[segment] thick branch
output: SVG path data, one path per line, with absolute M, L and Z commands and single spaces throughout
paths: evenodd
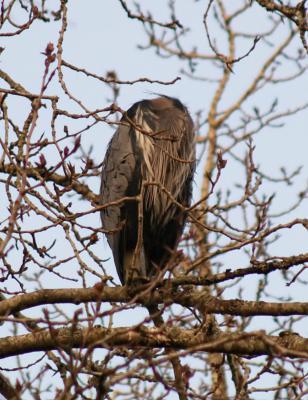
M 302 29 L 306 31 L 308 30 L 308 24 L 306 20 L 306 13 L 305 6 L 306 0 L 302 1 L 296 6 L 292 6 L 281 4 L 277 2 L 270 0 L 257 0 L 260 6 L 264 7 L 268 11 L 273 12 L 277 12 L 294 22 L 298 26 Z
M 133 297 L 131 288 L 129 291 L 126 287 L 105 287 L 100 288 L 76 289 L 71 288 L 59 289 L 47 289 L 39 290 L 34 292 L 15 296 L 11 298 L 0 302 L 0 316 L 4 317 L 33 307 L 50 304 L 63 304 L 65 303 L 76 304 L 101 301 L 99 302 L 124 303 L 130 302 L 135 299 L 136 303 L 147 305 L 150 304 L 168 304 L 175 303 L 187 307 L 196 307 L 209 314 L 225 314 L 246 316 L 261 315 L 276 316 L 299 315 L 308 315 L 308 303 L 295 302 L 279 303 L 273 303 L 260 301 L 226 300 L 219 299 L 208 295 L 201 291 L 195 290 L 185 290 L 159 289 L 152 293 L 144 293 L 141 291 Z
M 128 348 L 144 347 L 149 348 L 167 348 L 189 350 L 189 354 L 200 351 L 257 356 L 258 355 L 278 355 L 282 356 L 308 358 L 308 339 L 303 338 L 296 334 L 287 334 L 279 336 L 268 336 L 261 332 L 238 334 L 224 334 L 215 339 L 206 337 L 197 330 L 186 330 L 178 328 L 167 329 L 163 331 L 157 328 L 112 328 L 94 327 L 90 329 L 72 329 L 68 328 L 45 330 L 15 337 L 12 336 L 0 339 L 0 358 L 19 355 L 39 351 L 47 351 L 62 348 L 68 350 L 72 348 L 95 348 L 99 347 L 106 348 L 121 346 Z

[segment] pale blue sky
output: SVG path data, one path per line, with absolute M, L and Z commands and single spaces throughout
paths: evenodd
M 180 75 L 180 70 L 188 65 L 175 58 L 158 58 L 152 49 L 143 51 L 138 50 L 137 45 L 147 45 L 147 39 L 139 22 L 127 18 L 118 1 L 84 0 L 75 0 L 68 3 L 68 18 L 69 26 L 65 36 L 62 59 L 102 76 L 109 70 L 116 70 L 120 79 L 130 80 L 142 77 L 169 81 Z M 290 204 L 296 191 L 307 183 L 308 120 L 307 111 L 287 119 L 286 125 L 277 129 L 266 129 L 255 139 L 256 149 L 256 162 L 261 164 L 264 172 L 278 177 L 280 167 L 286 165 L 289 171 L 300 165 L 304 166 L 302 175 L 295 180 L 295 185 L 288 187 L 281 187 L 276 207 L 277 211 Z M 2 38 L 0 45 L 6 48 L 1 57 L 0 68 L 9 73 L 30 91 L 38 92 L 44 65 L 44 59 L 41 53 L 50 41 L 56 44 L 60 23 L 45 24 L 37 21 L 32 28 L 18 37 Z M 189 108 L 192 114 L 201 109 L 207 112 L 215 84 L 195 82 L 182 75 L 182 79 L 172 86 L 165 86 L 140 83 L 121 87 L 119 105 L 124 109 L 140 99 L 150 97 L 152 92 L 162 93 L 180 98 Z M 250 111 L 255 104 L 261 109 L 267 109 L 275 97 L 279 99 L 279 107 L 282 111 L 293 108 L 308 101 L 307 78 L 303 77 L 294 84 L 273 85 L 270 89 L 259 93 L 254 101 L 247 104 L 246 110 Z M 104 84 L 76 73 L 72 73 L 64 68 L 64 76 L 70 90 L 90 109 L 102 108 L 109 104 L 110 90 Z M 230 86 L 222 102 L 224 107 L 239 97 L 269 50 L 263 43 L 259 42 L 255 50 L 249 57 L 233 67 Z M 192 32 L 183 42 L 189 51 L 196 45 L 201 52 L 210 53 L 202 23 L 205 2 L 190 2 L 179 1 L 178 17 L 184 25 L 192 26 Z M 286 255 L 307 252 L 307 232 L 300 228 L 290 232 L 284 232 L 285 238 L 279 241 L 275 249 L 275 254 Z M 102 161 L 107 144 L 111 137 L 113 131 L 104 124 L 98 124 L 91 132 L 83 137 L 85 147 L 94 145 L 93 155 L 96 162 Z M 258 34 L 268 26 L 263 11 L 256 5 L 247 20 L 242 20 L 239 29 Z M 221 181 L 222 187 L 241 180 L 242 173 L 230 158 Z M 144 7 L 151 7 L 154 16 L 164 21 L 169 21 L 169 15 L 165 1 L 160 0 L 155 2 L 143 2 Z M 274 280 L 279 293 L 289 294 L 302 301 L 307 300 L 307 294 L 295 286 L 287 288 L 278 280 Z M 14 118 L 22 122 L 28 110 L 24 110 L 22 100 L 10 97 L 8 101 L 9 106 L 14 107 Z M 217 72 L 209 62 L 200 62 L 196 69 L 199 76 L 217 78 Z M 239 253 L 226 256 L 228 267 L 241 266 L 242 257 Z M 95 248 L 103 259 L 111 255 L 105 240 L 101 240 Z M 249 299 L 256 282 L 249 277 L 244 290 L 245 298 Z M 225 51 L 223 35 L 213 28 L 213 33 L 221 51 Z M 305 205 L 292 214 L 292 218 L 308 216 L 307 200 Z M 82 112 L 78 107 L 64 99 L 59 104 L 73 112 Z M 61 93 L 55 79 L 48 89 L 49 94 Z M 195 180 L 195 197 L 197 200 L 200 181 L 200 170 Z M 109 273 L 114 274 L 113 263 L 111 259 L 105 264 Z M 46 121 L 41 117 L 38 127 L 42 131 L 46 129 Z M 237 55 L 245 53 L 249 47 L 249 43 L 245 42 Z M 272 186 L 265 182 L 262 190 L 271 194 Z M 51 287 L 60 284 L 49 277 L 46 286 Z M 100 222 L 92 216 L 87 223 L 99 226 Z M 78 129 L 85 125 L 78 121 L 69 125 Z M 283 36 L 283 26 L 278 32 L 277 41 Z M 299 38 L 294 38 L 294 50 L 299 44 Z M 93 190 L 98 191 L 98 179 L 93 184 Z M 281 69 L 287 74 L 290 63 Z M 225 297 L 231 297 L 235 293 L 230 290 Z M 47 126 L 49 130 L 50 122 L 46 113 Z M 123 315 L 122 323 L 126 323 L 127 317 Z M 0 87 L 7 87 L 0 81 Z M 285 216 L 283 222 L 291 218 Z M 50 161 L 54 155 L 49 154 Z

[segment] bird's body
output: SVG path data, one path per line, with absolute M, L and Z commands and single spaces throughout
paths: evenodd
M 193 124 L 187 109 L 178 100 L 167 97 L 161 97 L 151 100 L 144 100 L 134 104 L 122 119 L 122 123 L 115 133 L 109 144 L 103 165 L 101 188 L 101 203 L 107 205 L 112 202 L 118 202 L 105 208 L 101 212 L 103 228 L 107 231 L 107 239 L 113 253 L 115 263 L 120 280 L 124 284 L 136 278 L 143 278 L 152 276 L 167 263 L 176 248 L 184 227 L 185 217 L 182 206 L 187 207 L 191 200 L 195 153 L 194 143 Z M 141 207 L 137 200 L 120 199 L 138 196 L 141 201 Z M 141 245 L 136 249 L 137 242 Z

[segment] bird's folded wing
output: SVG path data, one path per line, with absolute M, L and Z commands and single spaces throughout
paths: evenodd
M 101 185 L 101 204 L 108 206 L 102 210 L 101 216 L 104 229 L 111 232 L 106 236 L 113 253 L 116 266 L 119 270 L 122 257 L 124 256 L 119 253 L 124 249 L 120 249 L 121 229 L 125 221 L 125 217 L 121 211 L 125 202 L 112 206 L 107 204 L 118 201 L 127 196 L 132 196 L 136 194 L 132 190 L 132 186 L 136 186 L 137 182 L 134 182 L 136 163 L 132 141 L 134 138 L 133 132 L 129 126 L 121 125 L 117 130 L 109 144 L 104 161 Z

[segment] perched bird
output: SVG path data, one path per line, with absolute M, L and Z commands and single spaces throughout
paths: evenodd
M 185 207 L 189 206 L 192 194 L 192 183 L 195 166 L 195 151 L 193 123 L 187 109 L 178 99 L 162 96 L 151 100 L 143 100 L 134 104 L 121 119 L 121 124 L 110 141 L 103 164 L 101 183 L 101 203 L 107 206 L 101 210 L 102 225 L 106 231 L 107 239 L 112 251 L 118 274 L 122 284 L 130 283 L 136 279 L 149 278 L 166 265 L 176 248 L 184 227 L 186 216 L 178 203 Z

